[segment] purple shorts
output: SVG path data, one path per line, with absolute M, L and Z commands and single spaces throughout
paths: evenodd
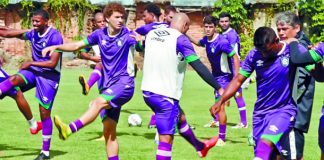
M 13 89 L 12 89 L 9 91 L 5 93 L 0 96 L 0 99 L 2 99 L 7 96 L 10 96 L 11 97 L 17 94 L 17 90 L 19 90 L 18 86 L 17 88 Z M 2 82 L 6 80 L 8 77 L 9 79 L 9 76 L 5 71 L 0 68 L 0 82 Z
M 157 129 L 159 134 L 164 134 L 171 135 L 175 134 L 176 127 L 179 120 L 180 110 L 179 101 L 171 98 L 146 91 L 143 91 L 143 96 L 146 103 L 152 110 L 155 114 L 156 119 L 156 123 Z
M 216 77 L 214 78 L 217 83 L 224 89 L 225 89 L 232 79 L 234 77 L 230 76 L 223 76 L 221 77 Z M 215 99 L 217 99 L 221 96 L 220 95 L 216 89 L 215 91 Z M 242 92 L 242 88 L 240 87 L 237 92 L 240 93 Z
M 322 152 L 324 155 L 324 105 L 322 108 L 322 115 L 320 119 L 318 133 L 319 145 Z
M 103 109 L 100 113 L 100 115 L 102 119 L 103 120 L 108 117 L 112 119 L 117 122 L 119 118 L 121 107 L 131 99 L 134 93 L 134 83 L 124 84 L 126 83 L 115 83 L 115 84 L 106 89 L 104 89 L 101 93 L 101 97 L 102 97 L 109 102 L 109 104 L 114 108 L 108 109 Z
M 43 72 L 35 71 L 31 69 L 26 69 L 28 70 L 21 70 L 16 74 L 22 77 L 25 82 L 25 84 L 21 86 L 20 87 L 23 92 L 31 89 L 32 88 L 36 87 L 36 98 L 40 105 L 46 109 L 51 110 L 54 101 L 59 85 L 60 78 L 60 74 L 59 73 L 49 72 Z
M 278 151 L 281 151 L 280 138 L 281 140 L 282 135 L 289 132 L 292 128 L 294 124 L 295 116 L 295 111 L 287 110 L 278 110 L 278 111 L 264 115 L 253 115 L 253 137 L 257 145 L 260 139 L 267 139 L 267 140 L 272 142 L 277 147 Z

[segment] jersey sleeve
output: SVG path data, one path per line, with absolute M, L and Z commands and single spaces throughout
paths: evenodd
M 31 41 L 32 37 L 32 34 L 33 30 L 26 32 L 23 34 L 24 39 Z
M 203 37 L 203 38 L 199 40 L 199 46 L 206 47 L 207 41 L 206 37 Z
M 56 33 L 52 35 L 51 40 L 49 44 L 49 46 L 58 45 L 63 44 L 63 39 L 60 33 L 58 32 L 56 32 Z
M 83 39 L 84 43 L 88 46 L 92 46 L 98 44 L 99 42 L 99 34 L 100 30 L 97 30 L 91 33 L 91 34 L 86 37 L 88 38 Z
M 254 71 L 253 56 L 255 53 L 255 49 L 254 49 L 250 51 L 248 55 L 247 55 L 245 60 L 241 66 L 239 73 L 245 77 L 248 78 L 252 73 Z
M 316 47 L 314 51 L 320 56 L 321 56 L 322 59 L 324 59 L 324 42 L 320 42 L 322 43 L 319 43 L 317 47 Z
M 147 36 L 145 35 L 149 32 L 148 31 L 147 27 L 149 26 L 145 25 L 143 26 L 142 26 L 136 29 L 135 32 L 136 32 L 141 35 L 143 36 Z
M 186 62 L 189 63 L 194 61 L 200 58 L 196 55 L 194 48 L 193 47 L 193 46 L 190 41 L 186 36 L 182 35 L 177 38 L 177 42 L 176 47 L 177 53 L 181 53 L 185 58 Z
M 228 43 L 230 42 L 224 39 L 225 40 L 221 41 L 221 46 L 220 44 L 221 48 L 221 51 L 229 56 L 229 57 L 233 57 L 236 52 L 235 53 L 235 49 L 233 49 L 230 43 Z

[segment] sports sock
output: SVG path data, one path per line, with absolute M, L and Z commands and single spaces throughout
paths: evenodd
M 43 126 L 42 132 L 43 144 L 42 148 L 42 152 L 47 156 L 49 156 L 50 145 L 52 133 L 53 126 L 52 125 L 52 120 L 50 116 L 49 118 L 48 118 L 44 120 L 42 120 L 42 128 Z M 46 155 L 47 154 L 49 155 Z
M 255 157 L 257 160 L 258 158 L 264 160 L 268 160 L 272 150 L 272 148 L 261 140 L 260 140 L 258 144 L 257 145 Z
M 72 132 L 73 133 L 79 130 L 83 127 L 83 123 L 78 119 L 76 120 L 75 121 L 70 123 L 69 126 Z
M 101 70 L 97 68 L 95 68 L 92 72 L 89 78 L 87 83 L 88 83 L 89 88 L 91 88 L 95 82 L 96 82 L 101 78 L 102 74 L 101 75 Z
M 29 125 L 30 128 L 32 129 L 36 129 L 37 127 L 37 123 L 35 119 L 33 118 L 31 118 L 31 119 L 27 121 Z
M 172 152 L 172 144 L 167 143 L 163 142 L 159 142 L 159 143 L 156 155 L 156 160 L 171 160 Z
M 11 82 L 10 83 L 9 79 L 6 79 L 6 80 L 0 83 L 0 95 L 1 95 L 9 91 L 13 86 Z
M 239 110 L 241 122 L 245 127 L 247 124 L 246 109 L 245 105 L 246 107 L 243 97 L 237 97 L 239 98 L 235 98 L 235 100 L 237 104 Z
M 204 147 L 204 143 L 203 143 L 196 138 L 192 130 L 185 120 L 185 121 L 178 123 L 179 132 L 181 136 L 185 138 L 196 150 L 197 151 L 201 151 Z
M 108 160 L 119 160 L 119 158 L 117 154 L 116 156 L 114 156 L 108 157 Z
M 219 138 L 223 140 L 225 143 L 226 133 L 226 124 L 220 124 L 219 129 Z

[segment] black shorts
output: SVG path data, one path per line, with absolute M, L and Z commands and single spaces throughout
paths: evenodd
M 301 131 L 295 128 L 293 128 L 290 132 L 283 135 L 280 141 L 281 147 L 282 145 L 281 155 L 287 160 L 297 159 L 297 160 L 302 158 L 303 156 L 304 146 L 305 142 L 304 133 Z

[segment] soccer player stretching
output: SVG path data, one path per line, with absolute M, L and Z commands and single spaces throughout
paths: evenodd
M 42 122 L 43 144 L 42 150 L 36 160 L 50 159 L 49 153 L 52 131 L 52 126 L 51 111 L 54 99 L 56 95 L 58 88 L 60 79 L 61 61 L 61 53 L 55 52 L 50 55 L 46 55 L 43 57 L 41 52 L 45 47 L 62 44 L 63 40 L 61 34 L 55 29 L 49 26 L 48 25 L 49 15 L 46 11 L 42 10 L 38 10 L 33 13 L 32 22 L 34 29 L 28 32 L 21 34 L 17 34 L 13 37 L 17 37 L 31 41 L 32 50 L 32 54 L 33 62 L 26 62 L 22 64 L 21 69 L 18 73 L 10 77 L 6 80 L 0 83 L 0 93 L 6 93 L 14 87 L 18 86 L 24 91 L 28 90 L 32 88 L 36 87 L 36 98 L 39 103 L 39 108 Z
M 129 35 L 131 34 L 124 25 L 124 20 L 126 12 L 124 7 L 118 3 L 109 3 L 105 8 L 103 13 L 109 27 L 97 30 L 91 34 L 85 39 L 81 41 L 50 47 L 43 50 L 43 55 L 48 52 L 52 52 L 57 49 L 67 51 L 75 51 L 85 47 L 96 45 L 99 45 L 103 69 L 103 75 L 101 95 L 91 102 L 88 110 L 79 118 L 67 125 L 62 122 L 58 116 L 54 116 L 54 122 L 59 131 L 59 135 L 61 139 L 65 140 L 73 133 L 75 133 L 85 126 L 89 124 L 95 120 L 101 110 L 104 109 L 104 113 L 101 112 L 101 116 L 104 128 L 103 132 L 106 142 L 106 146 L 107 156 L 109 160 L 118 160 L 118 152 L 119 148 L 116 136 L 116 128 L 120 114 L 121 106 L 128 102 L 132 98 L 134 91 L 134 75 L 133 54 L 130 49 L 137 43 L 134 38 Z
M 156 154 L 156 160 L 171 160 L 173 137 L 175 132 L 175 128 L 178 127 L 180 135 L 186 139 L 190 144 L 194 146 L 197 152 L 200 157 L 205 157 L 209 149 L 215 145 L 218 138 L 215 137 L 206 142 L 202 142 L 197 139 L 188 125 L 184 114 L 180 107 L 179 102 L 182 92 L 183 82 L 187 62 L 191 65 L 205 81 L 216 89 L 222 90 L 220 86 L 214 81 L 213 77 L 206 67 L 201 62 L 195 53 L 192 45 L 189 40 L 184 34 L 189 29 L 190 21 L 187 15 L 183 13 L 177 13 L 174 17 L 169 28 L 159 28 L 151 31 L 147 34 L 145 42 L 145 56 L 144 61 L 142 86 L 143 96 L 146 103 L 156 114 L 156 123 L 159 136 L 159 143 Z
M 228 40 L 223 36 L 217 33 L 216 32 L 216 26 L 217 20 L 213 16 L 209 15 L 203 19 L 204 26 L 204 30 L 206 35 L 199 41 L 197 41 L 192 38 L 190 38 L 192 42 L 197 45 L 205 47 L 208 59 L 211 65 L 213 75 L 216 82 L 222 86 L 222 88 L 226 88 L 226 87 L 233 78 L 234 77 L 234 73 L 238 73 L 240 65 L 239 57 L 237 53 L 231 46 Z M 218 115 L 219 115 L 219 119 L 220 123 L 219 128 L 219 136 L 220 140 L 217 142 L 216 146 L 225 146 L 226 128 L 226 123 L 227 119 L 225 110 L 221 110 Z M 215 91 L 215 96 L 216 102 L 220 97 L 220 95 L 216 89 Z M 247 127 L 246 116 L 244 122 L 245 125 L 242 127 Z M 233 70 L 232 65 L 232 59 L 234 62 L 234 67 L 235 71 Z
M 37 134 L 42 128 L 42 123 L 40 122 L 36 122 L 36 121 L 33 117 L 30 107 L 23 94 L 23 93 L 19 87 L 14 87 L 16 88 L 13 88 L 9 91 L 1 95 L 0 94 L 0 99 L 2 99 L 7 96 L 8 96 L 14 99 L 19 109 L 23 114 L 25 118 L 28 122 L 30 129 L 30 133 L 33 134 Z M 15 37 L 18 34 L 22 34 L 28 31 L 29 30 L 17 30 L 6 28 L 0 28 L 0 36 L 10 37 L 13 36 Z M 1 67 L 2 65 L 0 60 L 0 82 L 2 82 L 8 79 L 10 77 L 9 76 Z
M 255 152 L 255 160 L 268 160 L 272 151 L 277 147 L 279 141 L 283 134 L 289 131 L 293 125 L 296 114 L 296 105 L 292 97 L 292 90 L 293 78 L 296 72 L 296 66 L 290 58 L 289 48 L 286 43 L 280 42 L 273 29 L 266 27 L 259 27 L 254 34 L 254 42 L 255 48 L 250 51 L 246 58 L 238 75 L 234 77 L 234 78 L 227 87 L 219 102 L 218 102 L 210 108 L 211 115 L 214 115 L 219 112 L 224 103 L 231 97 L 234 95 L 241 85 L 251 74 L 254 70 L 256 71 L 257 97 L 253 114 L 253 137 L 257 145 L 254 150 Z

